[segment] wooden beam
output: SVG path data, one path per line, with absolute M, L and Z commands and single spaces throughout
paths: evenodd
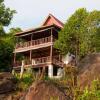
M 19 37 L 17 38 L 27 36 L 33 34 L 31 33 L 26 33 L 28 34 L 24 33 L 26 34 L 20 34 L 15 36 L 15 37 Z

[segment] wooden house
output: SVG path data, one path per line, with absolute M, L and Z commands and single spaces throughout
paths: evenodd
M 62 29 L 64 24 L 52 15 L 50 13 L 49 15 L 41 26 L 37 28 L 31 29 L 21 32 L 15 34 L 15 36 L 18 41 L 16 44 L 14 52 L 14 63 L 13 67 L 17 72 L 17 70 L 21 70 L 21 67 L 23 64 L 25 69 L 31 67 L 34 71 L 39 72 L 37 71 L 42 71 L 42 69 L 45 69 L 45 74 L 49 76 L 49 77 L 58 76 L 60 75 L 61 70 L 63 67 L 62 57 L 59 53 L 54 47 L 54 43 L 58 38 L 58 32 Z M 21 55 L 23 57 L 18 57 Z

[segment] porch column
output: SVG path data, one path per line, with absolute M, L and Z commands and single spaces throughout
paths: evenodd
M 53 76 L 53 65 L 51 64 L 52 65 L 48 65 L 48 75 L 51 79 Z

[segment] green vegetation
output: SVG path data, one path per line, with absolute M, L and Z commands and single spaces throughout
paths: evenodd
M 17 82 L 17 87 L 18 91 L 21 90 L 19 91 L 24 91 L 28 89 L 31 84 L 36 80 L 35 75 L 35 73 L 31 71 L 30 72 L 28 68 L 23 74 L 23 76 L 20 80 L 20 73 L 12 72 L 12 75 L 13 73 L 16 78 Z
M 23 73 L 22 77 L 20 79 L 20 73 L 16 73 L 13 69 L 12 73 L 15 77 L 16 78 L 18 91 L 21 90 L 19 91 L 24 91 L 28 89 L 31 84 L 32 86 L 32 83 L 37 81 L 44 80 L 45 80 L 45 78 L 44 73 L 39 74 L 41 73 L 36 73 L 30 68 L 29 68 L 25 69 L 25 71 Z M 48 79 L 49 79 L 49 78 L 48 77 Z
M 15 10 L 11 10 L 10 8 L 6 8 L 4 4 L 4 0 L 0 0 L 0 39 L 1 41 L 1 36 L 3 36 L 5 34 L 4 27 L 9 25 L 13 16 L 13 15 L 15 12 Z
M 12 39 L 10 39 L 8 35 L 5 33 L 4 28 L 4 27 L 9 25 L 13 16 L 13 14 L 16 12 L 14 10 L 10 10 L 10 8 L 6 8 L 3 2 L 4 2 L 4 0 L 0 0 L 0 71 L 8 71 L 10 66 L 11 66 L 11 62 L 13 49 L 14 47 L 12 45 Z
M 55 44 L 55 48 L 59 49 L 62 54 L 66 54 L 69 52 L 75 55 L 76 55 L 77 60 L 79 60 L 86 55 L 90 53 L 96 52 L 100 52 L 100 11 L 96 11 L 88 12 L 86 9 L 82 8 L 80 9 L 78 9 L 67 21 L 64 27 L 59 34 L 59 37 Z M 46 76 L 43 75 L 45 75 L 44 72 L 40 75 L 33 72 L 32 69 L 27 69 L 23 74 L 21 80 L 20 78 L 20 74 L 13 72 L 14 76 L 15 75 L 17 82 L 17 86 L 18 90 L 23 91 L 27 90 L 31 84 L 35 81 L 42 80 L 51 82 L 56 84 L 63 88 L 68 88 L 65 90 L 67 95 L 69 95 L 76 100 L 100 100 L 100 80 L 94 80 L 89 89 L 87 87 L 83 90 L 84 91 L 80 90 L 80 86 L 77 85 L 77 74 L 78 70 L 76 67 L 70 66 L 68 67 L 67 65 L 64 70 L 64 75 L 62 78 L 58 79 L 50 79 Z M 3 2 L 4 2 L 4 0 L 0 0 L 0 71 L 10 71 L 11 69 L 12 64 L 13 52 L 14 46 L 16 42 L 21 41 L 16 39 L 15 40 L 14 34 L 17 32 L 23 31 L 19 28 L 11 28 L 9 32 L 7 33 L 5 32 L 4 27 L 9 25 L 11 22 L 12 17 L 13 19 L 13 15 L 15 12 L 15 10 L 11 10 L 10 8 L 6 8 Z M 58 100 L 58 97 L 51 97 L 51 100 Z M 20 57 L 18 57 L 18 59 L 23 59 Z
M 55 48 L 59 49 L 62 54 L 67 54 L 69 52 L 75 55 L 77 59 L 78 60 L 82 58 L 84 56 L 90 53 L 96 52 L 100 52 L 100 11 L 95 11 L 97 10 L 90 12 L 89 13 L 86 9 L 82 8 L 80 9 L 78 9 L 66 22 L 63 29 L 59 33 L 58 39 L 55 44 Z
M 77 100 L 100 100 L 100 80 L 94 80 L 90 87 L 90 88 L 89 90 L 86 86 L 85 90 L 83 90 L 83 93 L 77 97 Z
M 59 100 L 59 97 L 50 97 L 50 100 Z
M 11 28 L 9 32 L 10 33 L 6 33 L 4 29 L 4 27 L 6 27 L 10 24 L 12 19 L 15 12 L 15 10 L 11 10 L 10 8 L 6 8 L 4 4 L 4 0 L 0 0 L 0 71 L 10 71 L 11 69 L 12 64 L 13 52 L 15 42 L 14 33 L 21 31 L 21 29 L 19 28 Z

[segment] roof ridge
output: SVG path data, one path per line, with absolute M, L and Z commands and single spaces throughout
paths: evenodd
M 63 25 L 64 25 L 60 20 L 50 13 L 49 15 L 51 16 L 58 21 Z
M 61 23 L 59 24 L 63 27 L 64 24 L 58 19 L 53 15 L 50 13 L 49 14 L 43 23 L 42 26 L 44 26 L 49 17 L 53 18 L 54 19 L 59 23 Z

